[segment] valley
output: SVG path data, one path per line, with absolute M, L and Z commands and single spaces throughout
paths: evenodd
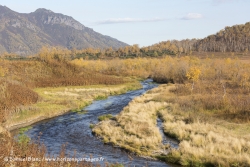
M 0 166 L 7 167 L 25 167 L 30 166 L 57 167 L 61 166 L 74 167 L 126 167 L 130 166 L 175 167 L 183 166 L 194 167 L 250 167 L 250 161 L 250 54 L 250 22 L 238 25 L 228 26 L 216 33 L 200 39 L 167 40 L 150 45 L 141 47 L 137 44 L 129 45 L 114 38 L 98 33 L 77 21 L 72 17 L 41 8 L 29 13 L 18 13 L 5 6 L 0 6 Z M 105 24 L 146 23 L 155 21 L 162 22 L 166 19 L 127 19 L 111 19 L 96 23 L 97 27 Z M 202 15 L 192 13 L 180 20 L 201 19 Z M 28 160 L 32 157 L 34 161 Z

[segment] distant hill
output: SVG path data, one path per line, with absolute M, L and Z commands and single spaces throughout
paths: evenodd
M 197 41 L 195 45 L 195 50 L 200 51 L 219 52 L 247 52 L 250 48 L 250 22 L 246 22 L 248 23 L 240 25 L 235 25 L 231 27 L 224 27 L 226 28 L 213 35 L 211 35 L 203 39 Z
M 170 50 L 175 52 L 176 53 L 184 53 L 188 54 L 192 52 L 192 51 L 205 52 L 248 52 L 250 49 L 250 22 L 245 23 L 247 24 L 235 25 L 231 27 L 226 27 L 215 34 L 207 36 L 206 38 L 200 39 L 190 39 L 180 40 L 182 41 L 175 40 L 157 43 L 156 46 L 160 48 L 168 43 L 172 43 L 171 44 L 176 46 L 173 51 L 170 47 Z
M 75 48 L 80 49 L 92 47 L 93 48 L 110 48 L 108 47 L 117 48 L 127 46 L 127 44 L 117 40 L 108 36 L 103 35 L 94 31 L 90 28 L 86 27 L 71 17 L 61 14 L 55 13 L 49 10 L 45 9 L 38 9 L 34 12 L 28 14 L 24 14 L 18 13 L 4 6 L 0 6 L 0 53 L 7 52 L 15 53 L 21 55 L 27 55 L 37 53 L 42 46 L 50 45 L 48 46 L 58 46 L 65 47 L 69 49 Z

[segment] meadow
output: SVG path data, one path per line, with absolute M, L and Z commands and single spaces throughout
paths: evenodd
M 114 58 L 110 59 L 89 60 L 81 58 L 73 59 L 61 52 L 43 52 L 39 53 L 37 57 L 23 60 L 12 60 L 0 59 L 0 104 L 1 123 L 0 130 L 7 133 L 1 133 L 1 155 L 9 155 L 12 147 L 21 155 L 34 153 L 29 147 L 44 156 L 44 146 L 35 144 L 31 142 L 21 144 L 12 140 L 6 130 L 11 128 L 30 124 L 34 121 L 56 116 L 72 110 L 77 112 L 94 100 L 102 99 L 110 95 L 122 93 L 131 90 L 141 88 L 137 80 L 151 77 L 156 82 L 164 84 L 135 99 L 118 115 L 110 119 L 105 118 L 97 125 L 92 125 L 93 131 L 102 138 L 104 142 L 127 149 L 141 156 L 146 156 L 160 159 L 169 162 L 176 163 L 186 166 L 250 166 L 249 151 L 250 146 L 249 139 L 250 102 L 249 98 L 250 88 L 250 66 L 247 60 L 241 59 L 234 54 L 230 54 L 219 57 L 208 56 L 200 58 L 196 56 L 167 56 L 148 58 L 137 57 L 125 59 Z M 158 117 L 164 121 L 164 133 L 178 140 L 180 144 L 178 149 L 171 149 L 161 144 L 162 140 L 155 122 Z

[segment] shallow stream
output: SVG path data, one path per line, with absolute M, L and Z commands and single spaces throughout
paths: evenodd
M 26 132 L 29 137 L 35 140 L 41 131 L 40 140 L 46 145 L 49 156 L 58 156 L 61 149 L 62 144 L 66 143 L 67 157 L 72 157 L 76 151 L 75 157 L 82 157 L 89 158 L 87 157 L 98 158 L 102 157 L 106 161 L 110 163 L 120 163 L 125 165 L 123 166 L 136 166 L 140 167 L 144 166 L 155 167 L 172 167 L 175 165 L 170 165 L 163 162 L 152 160 L 142 158 L 134 155 L 120 148 L 115 148 L 111 145 L 105 144 L 99 139 L 93 135 L 89 124 L 94 124 L 98 123 L 98 117 L 105 114 L 109 114 L 116 115 L 121 112 L 124 107 L 128 105 L 128 104 L 133 98 L 141 95 L 147 91 L 157 86 L 158 85 L 151 82 L 153 81 L 149 79 L 141 82 L 143 89 L 128 92 L 124 94 L 115 96 L 111 96 L 104 100 L 95 101 L 89 106 L 84 108 L 82 113 L 78 113 L 70 112 L 70 113 L 37 123 L 32 126 L 33 128 Z M 163 138 L 163 143 L 169 143 L 174 146 L 177 144 L 167 138 L 166 138 L 162 132 Z M 158 119 L 158 126 L 162 126 L 161 123 Z M 103 164 L 105 162 L 97 162 Z M 162 128 L 160 127 L 161 132 Z

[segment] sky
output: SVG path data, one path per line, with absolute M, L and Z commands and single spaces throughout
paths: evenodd
M 232 26 L 238 24 L 245 24 L 246 22 L 250 22 L 250 0 L 125 0 L 62 0 L 0 0 L 0 4 L 20 13 L 28 13 L 33 12 L 39 8 L 45 8 L 57 13 L 61 13 L 72 17 L 87 27 L 93 28 L 96 32 L 113 37 L 130 45 L 139 44 L 140 47 L 147 46 L 164 41 L 176 39 L 178 40 L 196 38 L 202 38 L 215 33 L 227 26 Z

